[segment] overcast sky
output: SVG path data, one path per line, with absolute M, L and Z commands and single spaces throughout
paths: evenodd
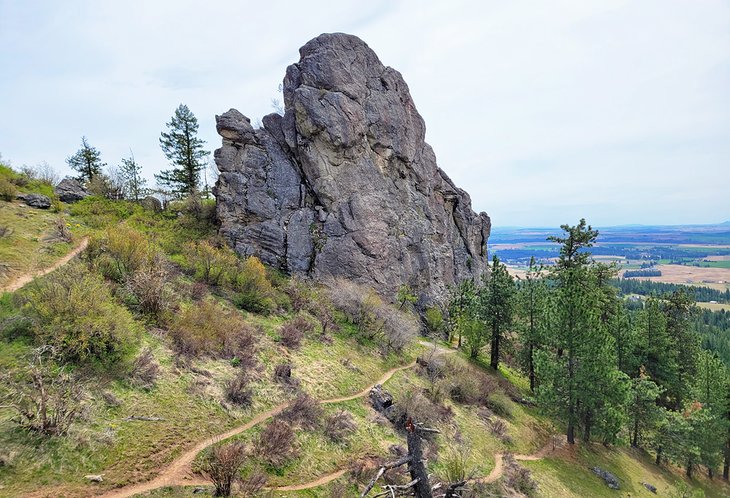
M 440 167 L 471 194 L 474 208 L 488 212 L 495 225 L 554 226 L 586 217 L 592 225 L 708 223 L 730 220 L 730 2 L 709 0 L 545 1 L 343 1 L 71 1 L 0 0 L 0 154 L 17 166 L 45 161 L 64 173 L 70 172 L 63 161 L 78 149 L 82 134 L 102 152 L 103 161 L 116 165 L 132 149 L 148 175 L 168 166 L 157 141 L 177 105 L 185 102 L 200 120 L 200 134 L 211 150 L 220 145 L 213 116 L 235 107 L 255 121 L 270 112 L 287 65 L 298 60 L 298 48 L 319 33 L 341 31 L 358 35 L 374 49 L 384 63 L 401 71 L 427 124 L 427 141 L 434 147 Z

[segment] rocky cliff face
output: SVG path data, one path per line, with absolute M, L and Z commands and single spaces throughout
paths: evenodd
M 285 115 L 271 114 L 263 118 L 263 128 L 253 129 L 248 118 L 233 109 L 216 118 L 223 145 L 214 153 L 220 175 L 215 189 L 220 232 L 241 255 L 256 255 L 264 262 L 290 272 L 314 277 L 343 276 L 370 285 L 387 297 L 393 297 L 403 283 L 417 292 L 421 305 L 445 301 L 448 286 L 463 280 L 481 277 L 487 270 L 486 245 L 491 223 L 486 213 L 473 213 L 469 194 L 458 188 L 437 165 L 433 149 L 424 141 L 425 125 L 414 104 L 405 82 L 399 72 L 382 64 L 374 52 L 358 37 L 340 34 L 322 34 L 301 48 L 299 62 L 288 67 L 283 84 Z

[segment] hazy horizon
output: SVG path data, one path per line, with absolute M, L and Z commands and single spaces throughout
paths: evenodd
M 366 3 L 313 1 L 302 4 L 218 1 L 96 2 L 73 0 L 68 2 L 0 0 L 0 46 L 4 76 L 0 82 L 0 154 L 17 166 L 45 161 L 62 173 L 71 173 L 64 160 L 79 148 L 82 134 L 101 151 L 104 162 L 117 164 L 133 150 L 147 177 L 168 166 L 157 141 L 178 104 L 185 102 L 200 120 L 200 134 L 211 152 L 220 145 L 213 117 L 235 107 L 255 122 L 271 111 L 287 66 L 298 60 L 298 48 L 322 32 L 344 31 L 359 36 L 374 49 L 384 63 L 402 72 L 427 126 L 426 140 L 434 147 L 440 168 L 471 195 L 474 210 L 488 212 L 495 226 L 554 227 L 586 218 L 593 226 L 707 224 L 730 220 L 730 4 L 719 1 L 561 1 L 548 4 L 455 1 L 448 4 L 381 0 Z

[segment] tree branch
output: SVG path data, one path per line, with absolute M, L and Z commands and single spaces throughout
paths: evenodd
M 378 480 L 385 472 L 385 471 L 405 464 L 411 462 L 411 456 L 406 456 L 396 461 L 384 464 L 378 471 L 374 478 L 373 478 L 360 496 L 360 498 L 364 498 L 373 488 Z

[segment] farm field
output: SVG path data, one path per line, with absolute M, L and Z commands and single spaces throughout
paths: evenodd
M 728 283 L 730 280 L 730 268 L 712 268 L 691 266 L 687 265 L 663 264 L 653 267 L 661 272 L 663 275 L 654 277 L 636 277 L 645 280 L 657 282 L 706 286 L 717 290 L 724 291 L 728 288 Z M 622 270 L 620 274 L 621 276 L 627 270 Z

